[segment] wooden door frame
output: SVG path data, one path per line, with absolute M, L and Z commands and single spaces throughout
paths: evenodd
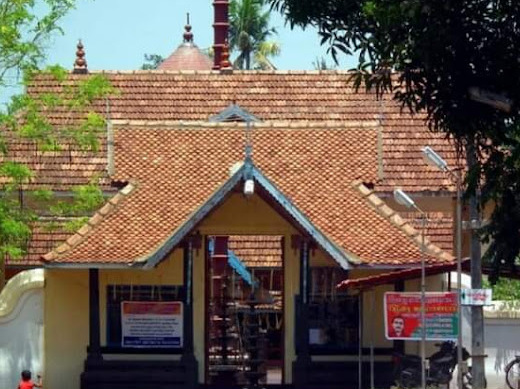
M 204 385 L 209 385 L 209 352 L 208 348 L 209 342 L 209 310 L 210 288 L 210 283 L 211 281 L 209 271 L 210 267 L 209 244 L 209 238 L 212 237 L 221 235 L 223 234 L 205 234 L 202 240 L 204 244 L 204 292 L 204 363 Z M 286 295 L 285 289 L 286 253 L 285 245 L 286 241 L 285 235 L 277 235 L 281 236 L 282 265 L 281 269 L 282 285 L 282 293 L 281 297 L 282 305 L 282 310 L 281 314 L 282 320 L 281 336 L 282 378 L 281 385 L 285 385 L 286 381 L 286 368 L 285 364 L 286 360 L 285 339 L 287 322 L 285 317 L 286 309 L 286 305 L 285 301 Z M 255 234 L 242 234 L 245 236 Z M 275 235 L 277 234 L 263 234 L 266 235 Z

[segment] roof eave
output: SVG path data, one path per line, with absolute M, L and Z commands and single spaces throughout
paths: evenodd
M 78 263 L 62 262 L 45 262 L 43 266 L 46 269 L 79 269 L 77 270 L 86 269 L 104 269 L 117 270 L 126 269 L 124 270 L 133 269 L 142 269 L 144 264 L 135 262 L 115 263 L 108 262 L 104 261 L 105 262 L 82 262 Z

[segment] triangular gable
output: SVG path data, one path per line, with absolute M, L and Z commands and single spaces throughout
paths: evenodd
M 317 245 L 330 255 L 339 265 L 345 269 L 351 268 L 349 261 L 354 264 L 359 262 L 356 257 L 348 255 L 331 241 L 273 184 L 253 163 L 250 159 L 246 159 L 243 165 L 202 205 L 195 211 L 191 217 L 187 220 L 151 255 L 142 259 L 145 263 L 143 267 L 146 269 L 152 268 L 159 264 L 168 254 L 177 245 L 217 206 L 221 203 L 224 199 L 240 182 L 248 179 L 252 179 L 261 186 L 272 199 L 277 202 L 292 220 L 315 241 Z
M 210 117 L 208 122 L 238 122 L 236 121 L 245 122 L 259 122 L 260 120 L 255 116 L 235 103 L 232 103 L 226 108 L 218 114 Z

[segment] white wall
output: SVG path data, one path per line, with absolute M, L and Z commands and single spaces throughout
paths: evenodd
M 33 372 L 33 376 L 42 371 L 43 355 L 43 270 L 31 271 L 32 273 L 20 274 L 10 280 L 0 295 L 0 388 L 16 388 L 19 380 L 21 371 L 27 369 Z
M 484 312 L 485 316 L 484 331 L 485 351 L 488 357 L 486 359 L 486 376 L 488 383 L 488 388 L 499 389 L 506 388 L 504 368 L 516 355 L 520 355 L 520 310 L 509 306 L 509 304 L 501 302 L 495 302 L 493 307 L 486 307 Z

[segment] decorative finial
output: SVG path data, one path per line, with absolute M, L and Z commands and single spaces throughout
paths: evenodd
M 192 43 L 193 41 L 193 33 L 191 32 L 192 26 L 191 28 L 189 17 L 189 13 L 187 13 L 187 23 L 185 26 L 185 31 L 183 35 L 184 41 L 184 43 Z
M 227 39 L 226 38 L 221 54 L 221 60 L 220 67 L 221 71 L 228 73 L 232 71 L 232 67 L 230 62 L 229 59 L 229 47 Z
M 86 60 L 85 59 L 85 54 L 84 47 L 81 40 L 80 38 L 77 45 L 76 58 L 74 65 L 73 74 L 84 74 L 88 73 L 87 64 Z

